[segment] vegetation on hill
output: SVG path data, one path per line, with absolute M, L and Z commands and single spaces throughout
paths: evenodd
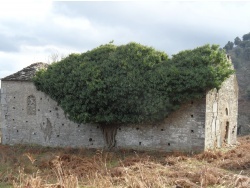
M 239 108 L 238 129 L 238 133 L 243 134 L 249 134 L 250 132 L 250 128 L 249 124 L 250 118 L 250 33 L 246 33 L 248 34 L 244 34 L 240 39 L 240 37 L 236 37 L 233 41 L 228 41 L 224 48 L 229 55 L 230 55 L 235 68 L 239 87 Z
M 242 40 L 238 37 L 237 36 L 234 40 L 234 42 L 228 41 L 228 42 L 224 47 L 224 48 L 227 52 L 228 53 L 232 56 L 232 59 L 236 69 L 243 65 L 245 62 L 246 61 L 250 61 L 250 33 L 249 33 L 242 36 Z
M 111 127 L 112 131 L 111 135 L 115 135 L 115 125 L 131 123 L 142 123 L 153 122 L 162 120 L 171 112 L 179 107 L 179 105 L 192 99 L 201 98 L 204 94 L 206 90 L 213 88 L 219 88 L 222 82 L 233 72 L 223 50 L 219 50 L 219 47 L 215 45 L 207 45 L 191 50 L 183 51 L 175 55 L 170 59 L 166 53 L 158 51 L 152 48 L 135 43 L 130 43 L 126 45 L 117 46 L 110 43 L 81 54 L 72 54 L 58 62 L 51 64 L 47 70 L 40 70 L 34 78 L 34 82 L 38 90 L 45 92 L 60 105 L 71 120 L 80 123 L 99 123 L 105 128 Z

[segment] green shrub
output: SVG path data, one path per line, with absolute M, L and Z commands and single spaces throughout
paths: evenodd
M 59 62 L 51 64 L 47 70 L 38 71 L 33 80 L 38 90 L 45 92 L 60 105 L 71 120 L 80 123 L 99 123 L 104 125 L 113 124 L 142 123 L 162 120 L 172 111 L 178 108 L 179 105 L 190 100 L 203 97 L 207 90 L 213 88 L 219 88 L 222 82 L 232 73 L 231 66 L 226 57 L 225 52 L 215 45 L 207 45 L 191 50 L 187 50 L 174 55 L 170 60 L 166 53 L 158 51 L 152 48 L 135 43 L 128 43 L 130 44 L 118 46 L 111 44 L 106 44 L 87 52 L 80 54 L 72 54 L 65 58 Z

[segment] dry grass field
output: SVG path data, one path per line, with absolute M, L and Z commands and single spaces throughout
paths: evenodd
M 235 147 L 214 151 L 208 151 L 200 154 L 190 155 L 179 153 L 149 152 L 142 152 L 123 150 L 109 152 L 107 151 L 83 149 L 63 148 L 51 148 L 35 146 L 8 146 L 0 145 L 0 188 L 7 188 L 82 188 L 169 188 L 203 188 L 207 187 L 226 188 L 250 188 L 250 136 L 246 136 L 238 139 L 239 144 Z

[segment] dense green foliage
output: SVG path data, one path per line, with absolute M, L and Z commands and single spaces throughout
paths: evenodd
M 242 37 L 242 40 L 238 37 L 235 38 L 233 42 L 228 41 L 228 42 L 224 47 L 225 50 L 231 55 L 233 63 L 236 69 L 241 68 L 239 67 L 245 66 L 248 61 L 250 61 L 250 33 L 246 34 L 245 33 Z
M 164 119 L 169 113 L 177 108 L 182 103 L 204 96 L 205 91 L 212 88 L 218 88 L 221 84 L 229 75 L 233 73 L 223 50 L 219 50 L 218 46 L 214 45 L 211 46 L 207 45 L 191 50 L 184 51 L 177 54 L 171 59 L 163 52 L 159 52 L 152 48 L 135 43 L 130 43 L 126 45 L 116 46 L 112 44 L 106 44 L 85 53 L 79 54 L 72 54 L 65 58 L 59 62 L 51 64 L 47 70 L 38 71 L 34 78 L 34 82 L 38 90 L 43 91 L 51 96 L 60 105 L 71 120 L 81 123 L 90 122 L 105 124 L 136 123 L 153 122 Z
M 176 71 L 171 74 L 170 84 L 169 84 L 174 92 L 170 95 L 172 99 L 181 103 L 190 100 L 202 97 L 207 90 L 214 88 L 219 88 L 221 84 L 229 75 L 233 73 L 229 63 L 223 50 L 219 50 L 219 46 L 215 45 L 210 46 L 205 44 L 205 46 L 199 47 L 193 50 L 187 50 L 179 53 L 173 56 L 171 60 L 171 66 Z

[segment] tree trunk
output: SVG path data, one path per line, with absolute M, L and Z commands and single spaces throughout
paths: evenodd
M 115 138 L 117 133 L 117 127 L 118 129 L 117 125 L 111 124 L 103 124 L 105 125 L 101 125 L 102 131 L 104 138 L 105 141 L 108 149 L 111 149 L 116 146 L 116 142 Z

